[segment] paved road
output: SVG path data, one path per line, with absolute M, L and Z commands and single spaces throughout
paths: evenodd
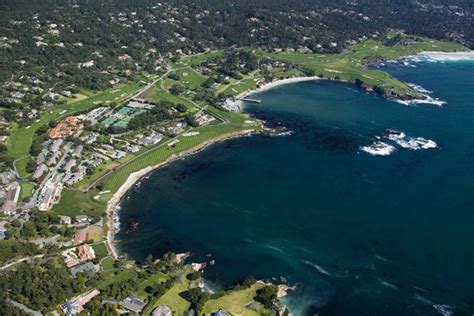
M 42 313 L 38 311 L 33 310 L 22 304 L 16 301 L 9 299 L 8 298 L 8 302 L 12 305 L 24 311 L 25 312 L 34 316 L 42 316 Z
M 44 254 L 41 254 L 39 255 L 27 257 L 22 258 L 15 261 L 11 263 L 5 265 L 1 267 L 0 266 L 0 270 L 4 270 L 9 268 L 10 267 L 19 263 L 33 259 L 36 259 L 41 258 L 45 256 Z

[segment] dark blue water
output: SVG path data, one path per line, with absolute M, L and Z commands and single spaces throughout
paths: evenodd
M 418 63 L 416 68 L 395 66 L 386 67 L 393 75 L 433 91 L 433 95 L 449 103 L 443 108 L 430 105 L 406 106 L 358 91 L 350 85 L 327 82 L 306 82 L 288 85 L 256 95 L 263 102 L 259 105 L 247 105 L 247 111 L 272 122 L 280 122 L 294 132 L 291 136 L 273 137 L 261 135 L 232 140 L 212 146 L 200 153 L 160 169 L 129 194 L 124 202 L 121 216 L 125 224 L 132 217 L 140 222 L 140 230 L 126 234 L 124 228 L 119 236 L 121 250 L 140 260 L 150 253 L 157 256 L 167 251 L 192 251 L 195 261 L 215 259 L 215 265 L 207 268 L 206 277 L 210 283 L 226 286 L 249 275 L 260 278 L 285 277 L 291 284 L 298 283 L 298 289 L 285 300 L 295 315 L 303 315 L 316 311 L 323 315 L 406 315 L 473 314 L 474 304 L 474 62 L 452 62 L 448 63 Z M 441 148 L 428 150 L 408 150 L 384 140 L 398 148 L 389 156 L 373 156 L 360 150 L 361 146 L 370 145 L 387 128 L 397 129 L 412 137 L 422 137 L 436 141 Z

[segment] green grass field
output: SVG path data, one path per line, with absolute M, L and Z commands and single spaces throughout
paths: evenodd
M 150 295 L 146 290 L 148 286 L 152 286 L 156 283 L 159 283 L 164 282 L 167 280 L 167 276 L 161 273 L 159 274 L 155 274 L 151 276 L 146 280 L 139 285 L 138 290 L 133 294 L 138 297 L 142 299 L 147 299 Z
M 222 309 L 232 314 L 243 315 L 252 315 L 261 314 L 256 311 L 245 307 L 249 304 L 254 301 L 254 297 L 256 296 L 256 291 L 264 286 L 264 285 L 260 283 L 256 283 L 249 288 L 242 290 L 232 291 L 221 297 L 217 299 L 209 300 L 204 306 L 202 312 L 203 314 L 215 312 Z
M 182 84 L 188 89 L 194 89 L 202 85 L 202 84 L 206 79 L 206 77 L 190 68 L 191 67 L 187 67 L 187 68 L 175 70 L 176 74 L 178 75 L 180 79 Z
M 96 257 L 100 259 L 105 257 L 108 255 L 108 251 L 107 248 L 103 242 L 101 243 L 100 243 L 92 245 L 92 247 L 94 250 Z
M 32 196 L 34 188 L 34 184 L 29 182 L 24 182 L 20 183 L 21 190 L 20 193 L 20 200 L 23 200 Z
M 106 257 L 108 258 L 104 258 L 100 263 L 103 271 L 106 272 L 110 271 L 114 269 L 114 262 L 115 262 L 114 258 L 110 257 Z
M 60 203 L 53 206 L 53 211 L 61 215 L 73 217 L 83 214 L 99 214 L 103 212 L 105 207 L 103 203 L 99 203 L 93 199 L 91 195 L 73 189 L 65 188 L 62 193 Z
M 168 306 L 173 310 L 175 315 L 184 315 L 186 311 L 190 309 L 190 303 L 181 297 L 179 294 L 180 293 L 189 289 L 190 283 L 183 275 L 180 280 L 169 290 L 155 302 L 153 307 L 164 305 Z

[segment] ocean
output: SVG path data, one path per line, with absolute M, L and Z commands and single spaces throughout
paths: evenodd
M 404 315 L 471 315 L 474 311 L 474 75 L 474 61 L 433 62 L 423 59 L 409 61 L 409 65 L 387 64 L 383 68 L 394 76 L 430 91 L 430 96 L 446 103 L 443 107 L 427 104 L 405 105 L 357 90 L 353 85 L 326 81 L 314 81 L 289 84 L 251 96 L 262 100 L 262 104 L 245 104 L 245 111 L 271 123 L 286 126 L 292 133 L 286 136 L 256 135 L 215 144 L 203 151 L 159 169 L 128 193 L 122 204 L 121 217 L 122 229 L 118 236 L 119 250 L 140 261 L 149 254 L 159 256 L 168 251 L 178 252 L 191 251 L 195 262 L 215 260 L 215 264 L 206 268 L 205 277 L 210 287 L 223 289 L 248 276 L 278 281 L 282 278 L 298 287 L 284 301 L 294 315 Z M 139 229 L 128 233 L 124 226 L 132 219 L 139 222 Z

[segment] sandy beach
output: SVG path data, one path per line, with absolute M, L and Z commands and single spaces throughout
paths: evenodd
M 119 188 L 107 203 L 107 207 L 106 211 L 108 216 L 108 225 L 109 229 L 107 233 L 107 238 L 106 240 L 114 257 L 118 259 L 118 253 L 114 246 L 115 224 L 113 218 L 113 213 L 114 209 L 129 190 L 143 177 L 149 173 L 173 161 L 198 152 L 208 146 L 225 140 L 248 135 L 255 132 L 255 129 L 247 129 L 222 135 L 216 138 L 204 142 L 194 147 L 172 156 L 168 159 L 158 164 L 144 168 L 136 172 L 130 174 L 126 181 Z
M 467 60 L 474 59 L 474 51 L 454 52 L 429 51 L 424 51 L 419 53 L 418 52 L 417 56 L 423 56 L 428 57 L 432 59 L 441 61 L 444 60 L 448 61 L 451 60 L 455 61 L 456 60 Z
M 321 78 L 317 76 L 313 76 L 309 77 L 297 77 L 278 80 L 264 84 L 258 88 L 246 91 L 236 96 L 237 99 L 246 97 L 247 96 L 254 93 L 266 91 L 285 84 L 300 82 L 306 81 L 321 80 Z

